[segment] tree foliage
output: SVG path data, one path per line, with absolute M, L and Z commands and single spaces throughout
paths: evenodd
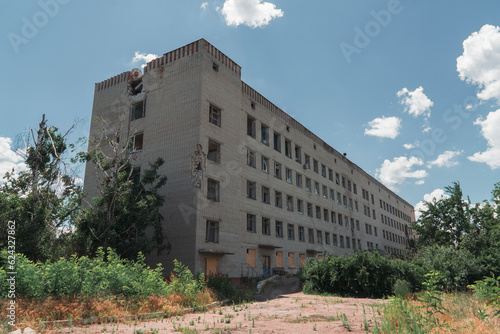
M 76 183 L 74 178 L 66 172 L 68 166 L 64 159 L 65 154 L 74 149 L 74 145 L 66 145 L 66 138 L 71 129 L 64 134 L 60 133 L 56 127 L 48 126 L 44 115 L 37 131 L 31 130 L 27 140 L 27 146 L 24 153 L 26 169 L 17 173 L 9 172 L 4 177 L 4 182 L 0 187 L 0 220 L 1 224 L 0 237 L 0 244 L 2 248 L 6 247 L 6 225 L 8 221 L 15 221 L 16 251 L 24 254 L 32 260 L 43 260 L 57 258 L 66 254 L 71 227 L 71 223 L 79 208 L 82 194 L 81 186 Z
M 130 153 L 132 137 L 123 139 L 120 130 L 114 130 L 111 134 L 98 141 L 94 141 L 94 145 L 89 149 L 88 153 L 80 154 L 81 159 L 94 165 L 97 171 L 99 196 L 88 202 L 88 206 L 82 210 L 76 221 L 77 231 L 77 243 L 82 254 L 93 254 L 100 247 L 106 248 L 110 247 L 125 258 L 134 259 L 139 252 L 147 254 L 154 250 L 161 251 L 166 247 L 163 239 L 162 222 L 163 218 L 159 212 L 166 198 L 158 192 L 167 182 L 166 176 L 159 175 L 158 171 L 165 161 L 159 157 L 155 162 L 149 164 L 149 168 L 143 172 L 133 164 L 134 154 Z

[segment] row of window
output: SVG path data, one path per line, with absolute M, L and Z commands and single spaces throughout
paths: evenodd
M 405 230 L 407 227 L 408 226 L 397 221 L 396 220 L 382 214 L 381 215 L 381 222 L 386 225 L 394 228 L 399 230 L 403 232 L 406 232 Z M 410 228 L 410 231 L 407 232 L 412 232 Z
M 252 267 L 256 267 L 256 249 L 247 249 L 247 266 Z M 275 266 L 279 268 L 284 268 L 284 263 L 283 259 L 284 253 L 283 251 L 275 251 Z M 288 252 L 287 254 L 288 264 L 288 268 L 292 269 L 296 268 L 296 252 Z M 305 253 L 299 253 L 299 268 L 303 268 L 305 264 L 306 258 Z
M 405 221 L 410 223 L 411 222 L 411 218 L 403 212 L 382 200 L 380 198 L 380 208 L 392 214 L 401 219 L 405 220 Z
M 391 232 L 383 230 L 383 238 L 389 241 L 398 243 L 404 245 L 406 244 L 406 239 L 402 237 L 401 236 Z

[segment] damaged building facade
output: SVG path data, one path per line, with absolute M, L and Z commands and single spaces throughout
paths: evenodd
M 413 207 L 241 80 L 241 67 L 205 40 L 200 39 L 149 62 L 143 71 L 136 69 L 118 75 L 95 85 L 90 137 L 103 138 L 103 125 L 97 119 L 103 119 L 110 128 L 115 128 L 132 137 L 133 147 L 129 153 L 136 168 L 145 168 L 159 156 L 166 160 L 159 172 L 169 178 L 162 191 L 167 200 L 161 211 L 165 236 L 171 246 L 170 254 L 151 254 L 148 260 L 151 264 L 162 263 L 169 273 L 173 259 L 178 259 L 195 272 L 220 273 L 236 278 L 244 276 L 269 275 L 274 271 L 296 273 L 309 257 L 322 257 L 326 253 L 349 254 L 359 251 L 374 250 L 397 255 L 401 254 L 412 235 L 409 225 L 415 218 Z M 97 196 L 96 170 L 88 163 L 85 175 L 85 189 L 90 196 Z

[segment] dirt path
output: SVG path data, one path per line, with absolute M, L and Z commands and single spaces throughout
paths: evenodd
M 177 332 L 186 333 L 291 333 L 365 333 L 364 324 L 364 316 L 370 329 L 374 327 L 373 312 L 376 319 L 380 319 L 379 309 L 381 313 L 384 300 L 329 297 L 305 295 L 301 292 L 294 292 L 299 289 L 297 279 L 283 278 L 279 281 L 266 287 L 262 294 L 258 296 L 258 302 L 214 308 L 204 313 L 196 313 L 146 322 L 92 325 L 85 328 L 67 328 L 59 329 L 58 333 L 113 333 L 117 334 L 126 333 L 173 333 Z

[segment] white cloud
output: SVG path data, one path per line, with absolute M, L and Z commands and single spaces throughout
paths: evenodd
M 414 183 L 417 185 L 421 185 L 425 184 L 425 180 L 421 179 L 423 180 L 419 180 Z
M 18 172 L 25 169 L 26 167 L 24 163 L 24 158 L 16 152 L 12 150 L 12 138 L 0 137 L 0 182 L 2 182 L 2 179 L 6 172 L 10 172 L 14 168 L 16 172 Z
M 463 43 L 463 54 L 457 58 L 457 70 L 461 79 L 465 81 L 479 86 L 481 90 L 477 93 L 477 97 L 482 100 L 496 99 L 500 103 L 500 67 L 497 65 L 500 64 L 500 27 L 486 24 L 477 32 L 473 32 Z
M 364 135 L 374 136 L 382 138 L 386 138 L 395 139 L 399 134 L 401 126 L 401 119 L 397 117 L 386 117 L 382 116 L 382 118 L 376 118 L 369 122 L 370 129 L 365 129 Z
M 436 160 L 432 161 L 428 163 L 428 167 L 431 168 L 432 166 L 443 167 L 447 167 L 447 168 L 458 165 L 458 161 L 454 160 L 457 157 L 463 153 L 463 151 L 445 151 L 445 152 L 439 155 Z
M 246 25 L 251 28 L 263 27 L 269 24 L 272 19 L 282 17 L 284 13 L 281 9 L 277 9 L 275 4 L 268 2 L 264 2 L 261 0 L 225 0 L 222 10 L 222 14 L 223 14 L 227 25 L 232 26 L 238 26 L 242 24 Z
M 387 159 L 385 160 L 379 169 L 377 169 L 376 175 L 380 181 L 392 190 L 397 191 L 399 186 L 403 184 L 407 178 L 423 179 L 429 175 L 425 170 L 410 170 L 415 166 L 420 166 L 424 164 L 420 158 L 414 157 L 406 158 L 408 157 L 396 157 L 391 161 Z
M 201 9 L 205 9 L 208 5 L 208 2 L 203 2 L 200 7 Z
M 154 59 L 158 58 L 158 55 L 149 53 L 150 54 L 142 53 L 138 52 L 140 51 L 136 51 L 134 56 L 131 62 L 134 64 L 141 62 L 143 62 L 143 64 L 141 64 L 141 67 L 144 68 L 148 62 L 149 62 Z
M 408 143 L 406 144 L 405 144 L 402 146 L 406 149 L 411 149 L 416 147 L 419 145 Z
M 477 152 L 467 158 L 471 161 L 486 163 L 491 169 L 495 169 L 500 167 L 500 109 L 489 113 L 486 119 L 478 118 L 473 124 L 481 126 L 481 133 L 488 143 L 488 147 L 486 151 L 482 152 Z
M 415 206 L 414 206 L 416 219 L 418 220 L 422 213 L 422 212 L 427 210 L 427 205 L 426 207 L 425 202 L 431 202 L 447 198 L 449 198 L 449 195 L 445 194 L 444 190 L 438 188 L 433 191 L 429 194 L 425 194 L 423 197 L 423 201 L 418 202 Z
M 421 86 L 410 92 L 406 87 L 401 90 L 397 92 L 397 96 L 401 98 L 400 103 L 405 106 L 405 111 L 414 116 L 414 117 L 423 116 L 427 120 L 430 116 L 431 112 L 430 108 L 433 106 L 433 102 L 423 93 L 423 87 Z

